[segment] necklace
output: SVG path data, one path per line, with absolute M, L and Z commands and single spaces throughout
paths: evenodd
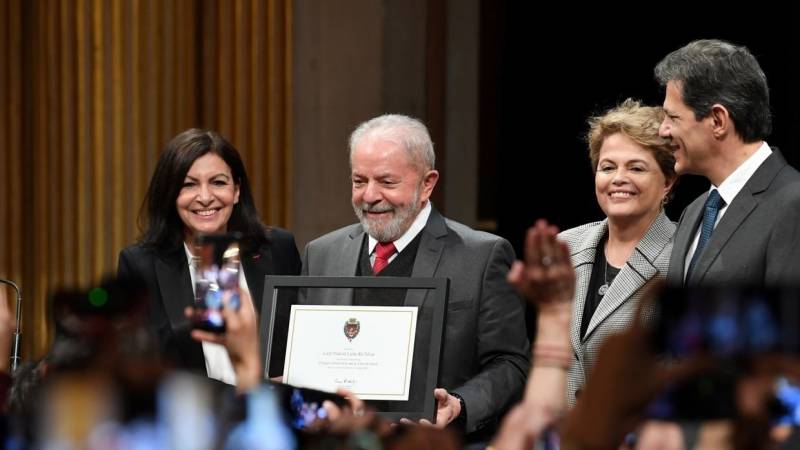
M 601 285 L 598 290 L 598 294 L 603 297 L 607 292 L 609 288 L 609 282 L 607 277 L 608 267 L 608 262 L 605 263 L 604 274 L 604 284 Z
M 603 297 L 607 292 L 609 288 L 610 283 L 607 276 L 608 268 L 610 264 L 606 258 L 604 273 L 604 284 L 601 285 L 598 290 L 598 294 Z M 659 215 L 656 215 L 650 223 L 650 227 L 658 219 Z M 606 239 L 603 249 L 605 256 L 606 246 L 608 245 L 608 241 Z M 613 283 L 613 278 L 619 273 L 619 269 L 614 268 L 617 272 L 613 274 L 612 281 Z M 663 212 L 663 206 L 662 209 Z

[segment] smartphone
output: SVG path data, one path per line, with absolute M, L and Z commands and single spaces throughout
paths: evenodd
M 774 288 L 721 286 L 717 287 L 706 286 L 682 288 L 671 287 L 663 290 L 656 302 L 657 318 L 652 341 L 655 351 L 668 359 L 682 360 L 695 359 L 710 363 L 708 369 L 684 381 L 670 385 L 649 407 L 647 413 L 648 417 L 666 420 L 703 420 L 731 418 L 737 413 L 737 387 L 742 377 L 746 375 L 753 359 L 765 354 L 800 355 L 800 289 L 793 287 Z M 775 374 L 776 380 L 773 418 L 779 418 L 799 409 L 789 382 L 778 383 L 781 374 Z
M 343 397 L 333 393 L 307 388 L 293 386 L 285 384 L 271 382 L 267 384 L 276 392 L 283 409 L 292 427 L 297 430 L 301 430 L 311 427 L 318 421 L 327 418 L 327 411 L 323 408 L 323 404 L 326 400 L 330 401 L 341 408 L 348 405 L 347 400 Z
M 225 331 L 225 322 L 222 314 L 223 308 L 230 308 L 236 310 L 240 307 L 239 286 L 240 254 L 239 243 L 241 236 L 238 232 L 220 235 L 201 235 L 196 240 L 197 247 L 195 251 L 199 259 L 195 276 L 195 302 L 192 323 L 195 328 L 213 332 L 221 333 Z

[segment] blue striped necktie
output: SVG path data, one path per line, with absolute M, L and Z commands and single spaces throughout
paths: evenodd
M 725 201 L 720 197 L 718 190 L 714 189 L 709 194 L 705 203 L 704 212 L 701 231 L 698 243 L 689 266 L 686 276 L 686 280 L 688 281 L 697 262 L 714 229 L 719 210 L 725 205 Z

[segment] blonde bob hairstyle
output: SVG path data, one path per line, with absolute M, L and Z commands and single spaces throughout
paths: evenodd
M 638 101 L 628 98 L 618 106 L 611 109 L 601 116 L 589 118 L 589 129 L 586 138 L 589 148 L 589 155 L 593 171 L 597 170 L 600 150 L 605 138 L 620 132 L 644 148 L 650 151 L 668 181 L 677 177 L 674 167 L 675 161 L 668 140 L 659 136 L 659 127 L 665 116 L 663 108 L 657 107 L 644 106 Z

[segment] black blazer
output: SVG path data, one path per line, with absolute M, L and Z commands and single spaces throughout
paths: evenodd
M 193 292 L 186 254 L 183 246 L 167 251 L 162 251 L 137 244 L 120 251 L 118 269 L 118 277 L 137 277 L 144 281 L 151 297 L 150 315 L 149 319 L 165 359 L 179 368 L 206 374 L 205 362 L 201 344 L 191 338 L 189 321 L 184 317 L 184 308 L 193 304 Z M 256 311 L 260 310 L 265 275 L 298 275 L 302 267 L 293 235 L 287 231 L 277 228 L 270 228 L 269 241 L 255 252 L 242 254 L 242 265 Z

